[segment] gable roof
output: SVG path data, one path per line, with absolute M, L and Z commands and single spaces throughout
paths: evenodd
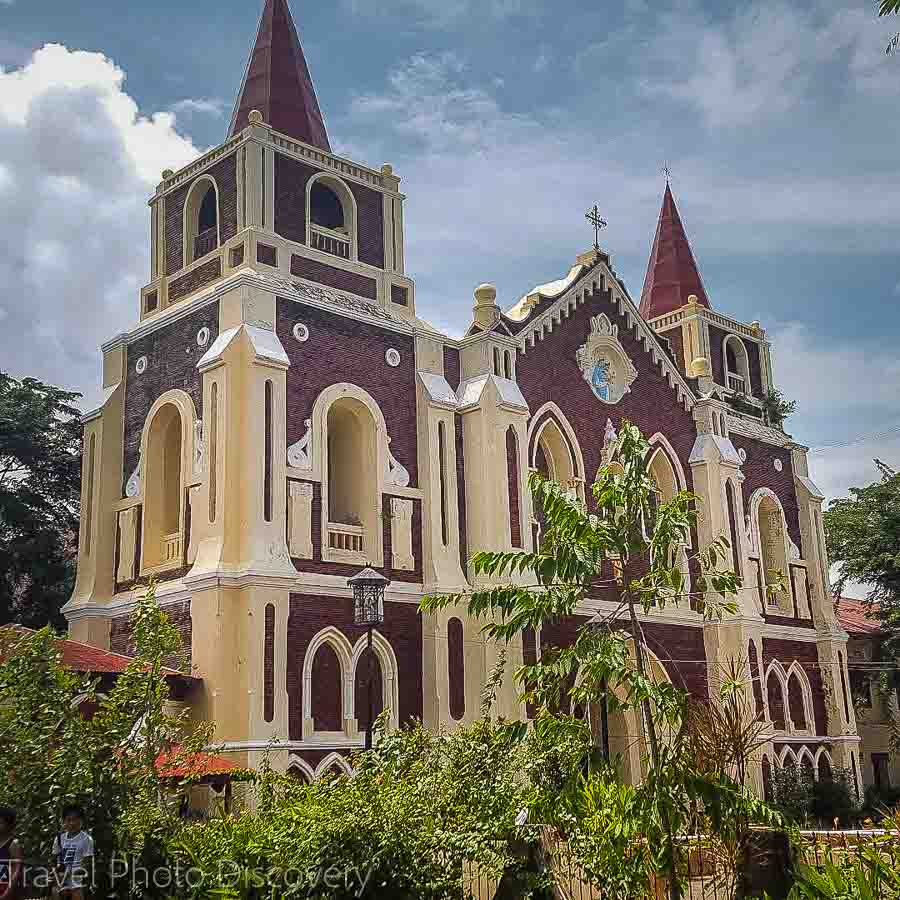
M 690 295 L 695 295 L 700 305 L 711 308 L 700 274 L 670 188 L 667 182 L 641 296 L 639 312 L 647 320 L 679 309 L 686 304 Z
M 837 602 L 836 611 L 838 619 L 842 627 L 850 634 L 863 635 L 873 635 L 881 632 L 881 624 L 877 617 L 877 607 L 873 607 L 865 601 L 852 598 L 840 597 Z
M 107 674 L 121 674 L 134 661 L 133 657 L 98 648 L 82 642 L 61 638 L 56 641 L 56 647 L 60 651 L 62 665 L 74 671 L 98 675 Z M 198 677 L 164 666 L 162 672 L 163 676 L 190 679 L 200 681 Z M 0 629 L 0 633 L 6 629 L 23 636 L 33 634 L 35 630 L 19 625 L 11 625 Z
M 232 115 L 228 136 L 232 138 L 247 126 L 249 114 L 254 108 L 262 114 L 264 122 L 277 131 L 330 153 L 331 148 L 311 77 L 287 0 L 265 0 L 256 39 Z

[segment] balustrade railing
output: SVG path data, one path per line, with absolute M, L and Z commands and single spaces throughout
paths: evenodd
M 365 554 L 365 532 L 363 526 L 351 525 L 339 523 L 328 523 L 327 529 L 329 549 L 340 553 Z
M 310 241 L 312 248 L 344 259 L 350 259 L 351 253 L 351 245 L 349 237 L 340 233 L 319 226 L 311 225 L 310 230 Z
M 180 562 L 182 557 L 182 535 L 179 531 L 168 535 L 164 535 L 162 539 L 162 560 L 163 564 L 168 564 L 174 562 Z
M 202 232 L 195 237 L 194 242 L 194 259 L 197 260 L 216 249 L 218 245 L 218 231 L 216 227 L 212 227 Z

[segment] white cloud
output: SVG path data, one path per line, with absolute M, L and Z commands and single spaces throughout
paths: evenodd
M 220 98 L 187 98 L 174 103 L 171 110 L 177 114 L 200 114 L 209 115 L 218 118 L 222 117 L 226 110 L 226 102 Z
M 4 327 L 0 332 L 0 355 L 4 369 L 92 392 L 99 382 L 99 343 L 136 320 L 139 288 L 149 279 L 147 202 L 164 168 L 178 168 L 199 153 L 195 146 L 175 130 L 175 115 L 168 111 L 142 117 L 134 100 L 123 90 L 124 73 L 103 54 L 71 50 L 59 45 L 47 45 L 34 52 L 24 68 L 0 71 L 0 192 L 4 214 L 0 220 L 0 282 L 3 286 Z
M 845 81 L 862 93 L 896 96 L 900 93 L 895 71 L 880 51 L 887 43 L 891 27 L 862 9 L 824 11 L 818 6 L 803 10 L 778 0 L 751 5 L 727 20 L 714 19 L 688 4 L 665 12 L 658 38 L 658 52 L 649 58 L 643 86 L 647 93 L 666 95 L 691 105 L 699 112 L 710 129 L 735 128 L 777 117 L 796 107 L 801 99 L 821 83 L 825 68 L 836 67 L 845 71 Z

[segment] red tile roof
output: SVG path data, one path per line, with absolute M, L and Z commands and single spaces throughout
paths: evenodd
M 85 643 L 68 639 L 57 640 L 57 646 L 61 653 L 63 665 L 75 671 L 97 674 L 118 674 L 124 671 L 133 660 L 133 657 L 101 649 Z M 165 676 L 196 679 L 196 677 L 165 666 L 162 672 Z M 17 625 L 11 625 L 10 629 L 23 634 L 33 633 L 33 630 Z
M 195 752 L 179 758 L 182 749 L 177 746 L 168 752 L 161 753 L 156 759 L 156 768 L 161 776 L 171 778 L 178 778 L 197 777 L 228 774 L 238 768 L 235 764 L 221 756 L 203 752 Z
M 858 599 L 842 597 L 838 599 L 837 610 L 838 621 L 849 634 L 875 634 L 881 630 L 881 624 L 876 617 L 877 613 L 874 609 L 870 610 L 867 603 Z
M 330 153 L 330 145 L 314 87 L 287 0 L 265 0 L 256 40 L 233 112 L 228 137 L 233 137 L 247 126 L 249 113 L 254 109 L 260 112 L 265 123 L 280 132 Z
M 700 305 L 711 308 L 704 286 L 670 188 L 667 182 L 641 297 L 639 312 L 647 320 L 676 310 L 687 304 L 689 295 L 696 295 Z

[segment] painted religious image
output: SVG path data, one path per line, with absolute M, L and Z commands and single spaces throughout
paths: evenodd
M 593 370 L 593 374 L 591 380 L 591 386 L 596 396 L 605 402 L 609 402 L 610 398 L 610 388 L 614 379 L 614 375 L 612 370 L 610 360 L 601 357 L 597 362 Z

